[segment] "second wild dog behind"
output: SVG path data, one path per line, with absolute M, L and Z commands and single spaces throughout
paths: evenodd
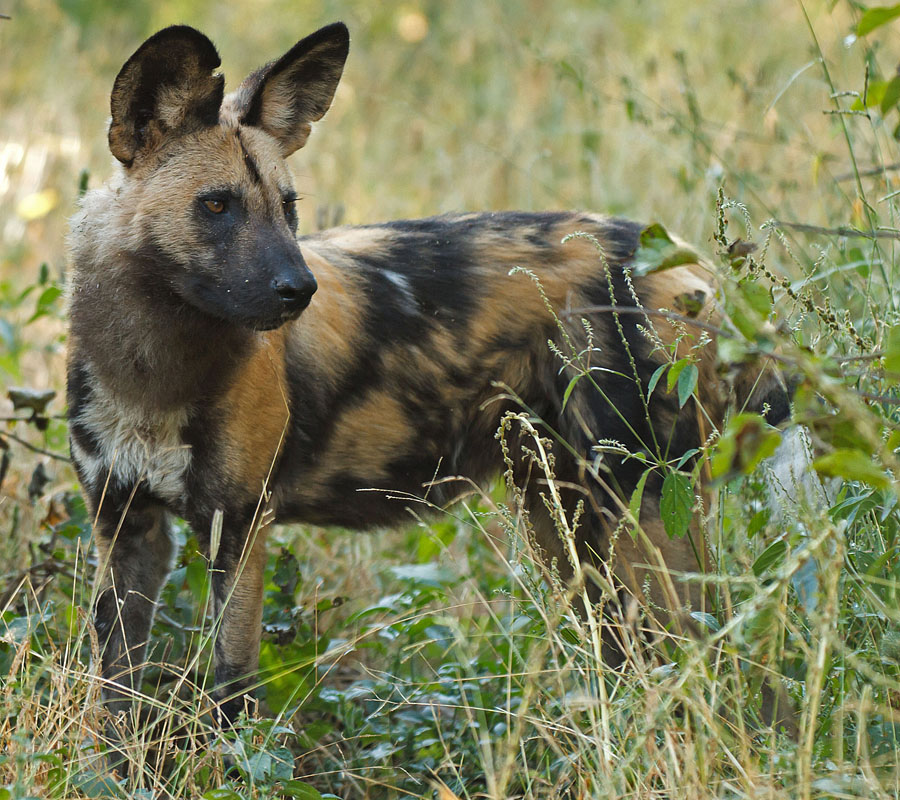
M 665 356 L 646 328 L 670 346 L 679 334 L 667 320 L 636 313 L 587 312 L 592 331 L 591 380 L 580 380 L 563 403 L 573 373 L 550 351 L 548 340 L 565 346 L 553 309 L 601 306 L 675 308 L 680 295 L 701 298 L 698 320 L 718 324 L 713 280 L 700 265 L 683 266 L 629 282 L 625 271 L 637 247 L 641 225 L 588 213 L 481 213 L 340 228 L 296 239 L 295 191 L 286 162 L 330 105 L 348 53 L 348 30 L 339 23 L 323 28 L 253 74 L 226 97 L 216 49 L 203 34 L 182 25 L 150 37 L 123 66 L 112 89 L 109 146 L 119 165 L 107 185 L 87 193 L 73 222 L 68 387 L 72 455 L 90 508 L 96 515 L 100 564 L 94 620 L 103 651 L 104 697 L 112 713 L 128 710 L 139 680 L 155 604 L 176 555 L 168 524 L 172 514 L 185 518 L 207 549 L 214 518 L 221 516 L 221 535 L 212 567 L 215 614 L 221 620 L 215 647 L 215 678 L 224 715 L 233 720 L 257 665 L 265 558 L 264 506 L 276 519 L 363 529 L 404 520 L 404 504 L 391 496 L 428 494 L 431 503 L 449 503 L 463 484 L 439 480 L 458 475 L 484 484 L 503 467 L 495 433 L 505 412 L 525 410 L 564 443 L 553 451 L 559 485 L 583 484 L 589 496 L 577 533 L 580 559 L 602 565 L 621 512 L 616 497 L 629 498 L 646 467 L 639 460 L 605 455 L 597 480 L 584 477 L 599 440 L 611 440 L 660 464 L 698 447 L 721 422 L 727 404 L 712 342 L 697 350 L 697 395 L 683 406 L 659 387 L 648 399 L 642 394 Z M 640 524 L 673 572 L 696 571 L 703 541 L 668 538 L 659 517 L 660 470 L 645 485 Z M 621 594 L 640 598 L 646 581 L 656 602 L 668 602 L 653 557 L 628 536 L 618 539 L 615 563 Z M 537 546 L 566 580 L 573 569 L 536 485 L 525 493 Z M 784 411 L 787 401 L 775 379 L 762 378 L 753 401 Z M 581 320 L 563 323 L 576 350 L 590 343 Z M 676 583 L 682 605 L 700 606 L 697 585 Z M 530 466 L 521 452 L 514 454 L 518 480 L 528 483 Z M 699 344 L 700 330 L 688 326 L 679 353 Z M 571 512 L 584 494 L 569 488 L 563 498 Z M 591 235 L 602 248 L 583 238 L 561 241 L 578 230 Z M 514 266 L 534 273 L 543 293 Z

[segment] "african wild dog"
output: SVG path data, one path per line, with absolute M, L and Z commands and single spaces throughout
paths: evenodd
M 503 467 L 495 433 L 504 412 L 525 408 L 569 445 L 556 447 L 556 476 L 563 485 L 585 484 L 590 496 L 578 532 L 581 559 L 601 559 L 621 511 L 613 496 L 629 497 L 645 468 L 639 460 L 606 456 L 600 481 L 584 481 L 584 464 L 602 438 L 667 459 L 701 445 L 725 411 L 713 344 L 699 350 L 699 397 L 683 407 L 660 387 L 647 402 L 640 391 L 665 357 L 645 329 L 671 344 L 677 332 L 666 318 L 593 311 L 593 381 L 579 380 L 564 405 L 562 398 L 572 375 L 547 346 L 561 340 L 561 331 L 531 279 L 508 273 L 518 265 L 533 271 L 553 308 L 603 306 L 673 308 L 684 293 L 702 300 L 698 318 L 717 323 L 713 283 L 701 265 L 683 266 L 629 282 L 623 270 L 635 251 L 641 227 L 627 221 L 582 213 L 480 213 L 340 228 L 296 239 L 295 191 L 285 162 L 329 107 L 348 52 L 348 29 L 338 22 L 313 33 L 225 97 L 217 52 L 207 37 L 186 26 L 169 27 L 148 39 L 122 67 L 111 94 L 110 150 L 120 164 L 109 184 L 87 193 L 73 222 L 68 379 L 72 454 L 89 506 L 96 515 L 100 565 L 94 623 L 102 645 L 106 703 L 114 713 L 127 708 L 144 657 L 154 606 L 174 556 L 167 519 L 180 514 L 209 548 L 214 518 L 222 531 L 213 546 L 213 591 L 220 628 L 215 649 L 216 681 L 231 719 L 258 662 L 266 507 L 280 520 L 361 528 L 391 524 L 405 517 L 398 493 L 421 494 L 432 479 L 458 475 L 483 482 Z M 655 472 L 644 488 L 641 525 L 673 571 L 695 571 L 703 543 L 666 537 L 658 514 L 659 476 Z M 645 579 L 663 599 L 651 557 L 626 535 L 615 546 L 620 589 L 640 595 Z M 573 571 L 537 490 L 528 495 L 536 543 L 565 579 Z M 438 481 L 429 491 L 431 502 L 448 503 L 461 485 Z M 579 318 L 565 325 L 576 348 L 586 347 L 586 331 Z M 696 589 L 678 583 L 682 602 L 699 603 Z M 560 241 L 575 230 L 592 234 L 606 256 L 584 238 Z M 699 339 L 700 330 L 688 327 L 684 352 Z M 516 454 L 516 470 L 524 481 L 530 465 Z M 571 489 L 566 501 L 571 507 L 583 495 Z

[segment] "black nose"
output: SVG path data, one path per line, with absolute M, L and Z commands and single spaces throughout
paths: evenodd
M 280 276 L 274 279 L 272 285 L 275 292 L 279 297 L 285 311 L 291 312 L 300 311 L 306 308 L 317 289 L 317 283 L 312 275 L 291 274 Z

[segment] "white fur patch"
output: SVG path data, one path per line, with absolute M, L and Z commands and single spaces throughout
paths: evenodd
M 384 269 L 382 273 L 400 292 L 403 298 L 405 305 L 410 313 L 418 313 L 419 310 L 417 302 L 409 281 L 407 277 L 394 271 Z
M 796 508 L 806 507 L 811 510 L 824 510 L 833 503 L 834 493 L 832 483 L 823 483 L 812 466 L 813 456 L 809 431 L 803 425 L 790 425 L 783 433 L 782 440 L 773 456 L 764 465 L 769 498 L 769 504 L 774 520 L 782 522 L 796 514 Z
M 188 419 L 188 412 L 183 409 L 168 413 L 150 414 L 122 404 L 105 394 L 98 384 L 94 382 L 92 395 L 77 421 L 91 432 L 100 444 L 100 454 L 89 455 L 72 439 L 73 455 L 83 470 L 86 480 L 101 488 L 110 476 L 125 485 L 135 485 L 142 479 L 153 493 L 165 501 L 177 503 L 183 499 L 185 491 L 185 477 L 191 461 L 190 447 L 183 442 L 180 434 Z

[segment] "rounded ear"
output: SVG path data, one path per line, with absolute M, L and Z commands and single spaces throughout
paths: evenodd
M 261 128 L 279 141 L 284 158 L 303 146 L 310 132 L 312 122 L 320 120 L 330 106 L 347 58 L 349 47 L 349 33 L 345 24 L 336 21 L 301 40 L 282 57 L 251 74 L 233 96 L 233 102 L 240 123 Z
M 168 138 L 197 128 L 217 124 L 224 88 L 224 76 L 212 72 L 222 63 L 211 41 L 199 31 L 187 26 L 170 26 L 148 38 L 122 67 L 115 81 L 111 96 L 111 122 L 108 135 L 110 151 L 119 160 L 129 167 L 139 153 L 152 151 Z

